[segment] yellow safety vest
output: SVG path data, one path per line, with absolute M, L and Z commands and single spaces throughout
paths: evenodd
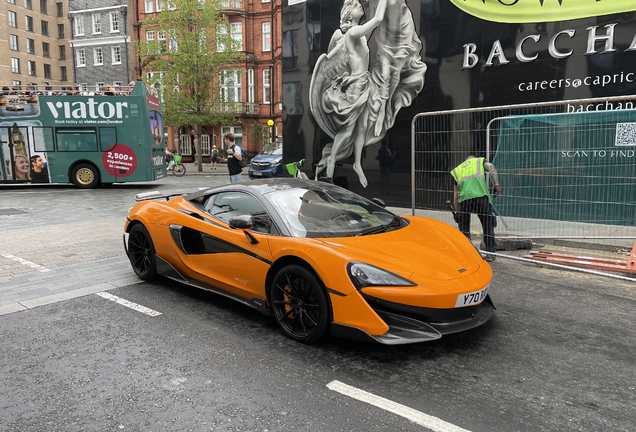
M 491 203 L 491 197 L 487 185 L 485 177 L 484 158 L 471 158 L 466 160 L 450 172 L 457 184 L 459 193 L 458 196 L 458 201 L 461 202 L 474 198 L 487 196 Z

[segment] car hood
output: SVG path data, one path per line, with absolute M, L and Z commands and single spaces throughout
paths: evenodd
M 411 280 L 421 277 L 437 280 L 450 280 L 467 277 L 478 271 L 484 260 L 461 233 L 450 232 L 451 228 L 438 227 L 428 222 L 424 219 L 412 218 L 409 225 L 398 230 L 385 233 L 356 237 L 321 239 L 327 245 L 349 251 L 353 260 L 360 260 L 399 274 Z
M 269 163 L 282 159 L 282 155 L 265 155 L 259 154 L 252 159 L 253 162 L 265 163 Z

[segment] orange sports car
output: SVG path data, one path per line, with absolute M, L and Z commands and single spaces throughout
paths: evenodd
M 134 271 L 142 280 L 151 280 L 159 275 L 232 298 L 275 318 L 284 333 L 298 342 L 313 343 L 328 335 L 389 344 L 402 344 L 435 340 L 443 335 L 467 330 L 482 325 L 492 317 L 495 309 L 488 292 L 492 276 L 491 268 L 467 238 L 455 228 L 438 221 L 422 217 L 401 217 L 386 210 L 380 200 L 369 200 L 340 187 L 325 182 L 285 178 L 278 178 L 189 191 L 139 193 L 125 224 L 124 245 Z

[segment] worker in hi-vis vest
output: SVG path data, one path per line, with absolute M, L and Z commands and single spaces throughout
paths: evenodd
M 459 229 L 467 238 L 471 239 L 470 229 L 471 213 L 477 214 L 482 226 L 485 246 L 485 250 L 492 253 L 496 252 L 496 243 L 494 231 L 496 224 L 496 218 L 492 205 L 492 201 L 485 175 L 485 171 L 489 172 L 495 187 L 493 197 L 499 195 L 501 191 L 495 166 L 483 158 L 477 158 L 471 155 L 461 164 L 452 170 L 451 174 L 455 182 L 454 189 L 454 206 L 456 214 L 458 214 L 457 221 Z M 484 258 L 488 261 L 494 261 L 495 254 L 487 254 Z

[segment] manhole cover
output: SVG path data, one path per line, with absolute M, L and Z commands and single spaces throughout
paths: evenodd
M 11 208 L 7 208 L 3 209 L 0 208 L 0 216 L 5 215 L 14 215 L 27 214 L 27 212 L 20 210 Z

